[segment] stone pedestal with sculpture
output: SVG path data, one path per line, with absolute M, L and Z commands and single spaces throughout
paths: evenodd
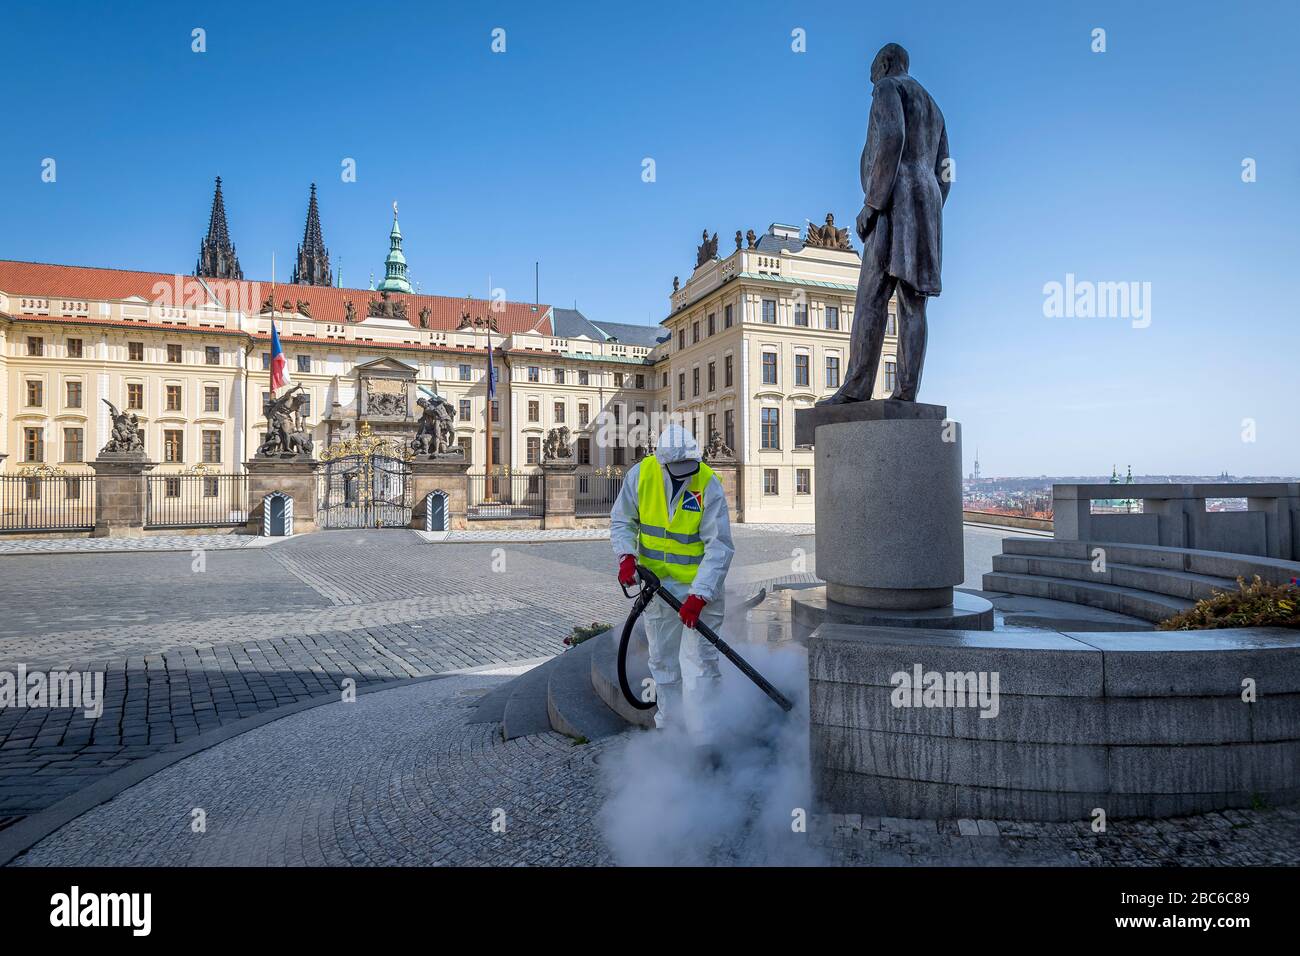
M 413 494 L 411 528 L 422 531 L 439 531 L 462 530 L 467 526 L 469 464 L 464 455 L 457 451 L 414 456 L 408 463 Z
M 144 475 L 156 465 L 146 457 L 144 431 L 135 412 L 119 410 L 110 400 L 102 399 L 109 409 L 112 422 L 110 438 L 91 465 L 95 472 L 95 523 L 92 533 L 93 537 L 139 537 L 143 535 L 147 514 L 147 490 Z
M 577 481 L 576 477 L 577 463 L 572 453 L 570 433 L 568 427 L 560 426 L 551 429 L 547 434 L 543 449 L 543 480 L 544 500 L 542 526 L 543 530 L 562 529 L 576 528 Z
M 719 432 L 715 428 L 711 433 L 703 452 L 703 459 L 713 471 L 723 489 L 729 512 L 729 519 L 734 523 L 743 521 L 744 509 L 743 496 L 743 485 L 740 479 L 740 466 L 733 451 L 725 442 Z
M 264 527 L 264 504 L 268 495 L 279 492 L 292 499 L 293 528 L 296 535 L 317 530 L 318 494 L 317 470 L 320 463 L 308 455 L 285 455 L 281 456 L 259 456 L 247 462 L 246 467 L 249 477 L 249 518 L 245 528 L 249 534 L 262 534 Z

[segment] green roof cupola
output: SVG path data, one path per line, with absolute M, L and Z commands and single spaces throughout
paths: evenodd
M 402 249 L 402 236 L 398 222 L 397 202 L 393 201 L 394 220 L 390 235 L 390 250 L 385 260 L 385 277 L 378 287 L 379 291 L 411 293 L 412 289 L 407 277 L 407 265 Z

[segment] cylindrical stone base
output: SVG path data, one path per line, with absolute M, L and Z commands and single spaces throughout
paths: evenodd
M 816 547 L 818 575 L 828 582 L 828 596 L 836 602 L 858 606 L 916 610 L 951 605 L 953 588 L 964 579 L 960 425 L 944 420 L 861 420 L 820 425 L 816 430 Z

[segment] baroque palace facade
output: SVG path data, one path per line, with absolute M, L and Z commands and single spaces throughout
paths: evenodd
M 847 362 L 858 256 L 835 226 L 771 226 L 763 236 L 736 234 L 736 249 L 719 257 L 716 236 L 697 247 L 696 266 L 684 285 L 675 279 L 669 313 L 657 327 L 599 321 L 550 305 L 423 295 L 411 291 L 395 208 L 383 280 L 370 290 L 334 287 L 314 189 L 290 284 L 245 280 L 229 233 L 219 179 L 194 276 L 0 260 L 0 474 L 52 469 L 83 474 L 113 430 L 109 404 L 138 416 L 156 475 L 196 471 L 240 473 L 262 439 L 262 405 L 268 395 L 271 321 L 279 331 L 293 381 L 309 398 L 303 410 L 318 452 L 368 424 L 376 434 L 405 438 L 414 433 L 420 395 L 438 393 L 456 409 L 455 435 L 475 472 L 484 470 L 490 439 L 492 464 L 526 474 L 539 470 L 545 437 L 553 427 L 569 428 L 579 473 L 620 474 L 645 448 L 635 435 L 610 440 L 609 421 L 635 424 L 641 416 L 681 415 L 704 445 L 715 429 L 741 464 L 741 511 L 747 521 L 812 521 L 813 453 L 794 446 L 794 410 L 836 389 Z M 895 339 L 887 339 L 879 393 L 890 387 Z M 499 376 L 489 425 L 488 348 Z

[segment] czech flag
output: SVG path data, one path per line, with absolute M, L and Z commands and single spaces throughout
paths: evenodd
M 288 371 L 287 362 L 274 321 L 272 321 L 271 331 L 272 347 L 270 362 L 270 384 L 273 392 L 291 384 L 291 379 Z

